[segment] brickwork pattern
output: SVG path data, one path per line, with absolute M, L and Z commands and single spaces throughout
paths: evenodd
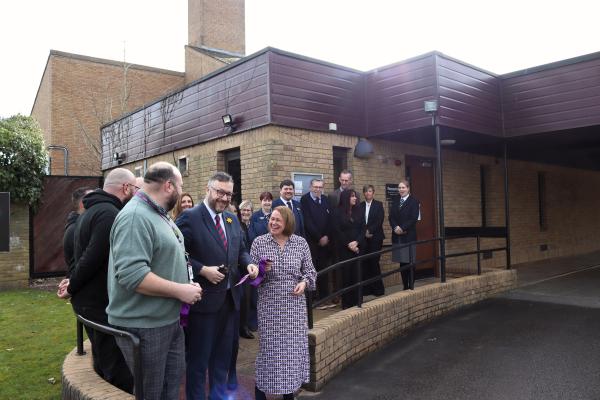
M 92 362 L 92 354 L 89 339 L 84 344 L 85 355 L 81 356 L 77 356 L 77 348 L 73 349 L 66 357 L 62 368 L 62 400 L 89 400 L 128 399 L 133 400 L 134 396 L 125 392 L 103 380 L 93 369 Z
M 188 44 L 196 46 L 205 46 L 216 49 L 224 50 L 241 54 L 245 54 L 245 0 L 188 0 Z
M 188 84 L 214 71 L 227 65 L 223 62 L 200 52 L 186 45 L 185 50 L 185 84 Z
M 69 175 L 91 176 L 101 174 L 99 157 L 100 143 L 100 126 L 157 98 L 162 95 L 183 85 L 184 75 L 155 69 L 131 66 L 127 70 L 127 79 L 124 78 L 125 68 L 115 62 L 74 55 L 51 53 L 46 71 L 40 85 L 40 92 L 31 113 L 40 123 L 44 129 L 46 145 L 58 145 L 67 147 L 69 151 Z M 62 175 L 64 171 L 64 160 L 62 151 L 51 150 L 50 155 L 52 159 L 52 174 Z M 127 100 L 122 100 L 125 92 L 129 93 Z
M 10 218 L 10 252 L 0 252 L 0 290 L 25 287 L 28 285 L 29 271 L 29 209 L 27 205 L 11 203 Z
M 326 192 L 332 191 L 334 186 L 333 165 L 333 147 L 349 148 L 348 165 L 353 170 L 356 190 L 360 190 L 365 183 L 374 184 L 377 199 L 384 201 L 385 184 L 397 182 L 404 177 L 405 156 L 410 155 L 433 158 L 435 149 L 396 142 L 372 139 L 376 155 L 369 159 L 357 159 L 351 155 L 358 138 L 338 134 L 317 132 L 271 125 L 238 134 L 228 134 L 224 129 L 223 138 L 147 159 L 148 165 L 159 160 L 174 162 L 181 156 L 188 156 L 189 175 L 183 178 L 185 190 L 191 193 L 196 201 L 204 197 L 207 179 L 214 171 L 224 168 L 224 152 L 239 148 L 241 161 L 242 194 L 244 199 L 251 199 L 257 209 L 259 193 L 268 189 L 277 197 L 279 192 L 278 183 L 295 172 L 323 173 Z M 595 200 L 600 194 L 600 173 L 520 161 L 509 160 L 510 207 L 511 215 L 511 256 L 513 264 L 598 250 L 597 238 L 600 234 L 600 214 L 596 211 Z M 488 167 L 487 204 L 487 226 L 504 226 L 504 189 L 503 160 L 492 157 L 465 153 L 444 149 L 443 155 L 445 226 L 481 226 L 480 165 Z M 537 171 L 546 172 L 548 230 L 540 231 L 538 220 Z M 473 273 L 476 268 L 476 256 L 448 259 L 447 266 L 449 273 Z M 474 238 L 447 241 L 447 254 L 475 250 L 476 242 Z M 495 252 L 491 259 L 482 260 L 482 268 L 504 268 L 506 259 L 505 252 Z M 506 246 L 504 239 L 483 238 L 481 242 L 482 249 Z M 388 271 L 397 267 L 386 254 L 382 258 L 382 271 Z M 386 286 L 398 284 L 400 277 L 396 274 L 385 279 Z M 384 226 L 388 244 L 391 240 L 391 232 L 386 219 Z M 540 251 L 540 244 L 548 244 L 548 251 Z M 133 169 L 143 162 L 125 165 Z M 402 164 L 398 167 L 394 160 L 399 160 Z
M 365 303 L 362 308 L 352 307 L 318 321 L 309 332 L 309 343 L 311 362 L 310 382 L 305 387 L 312 391 L 318 391 L 342 369 L 368 354 L 382 347 L 415 325 L 429 321 L 460 307 L 480 301 L 493 295 L 517 287 L 517 274 L 515 270 L 491 271 L 479 276 L 471 276 L 450 280 L 445 283 L 436 283 L 417 288 L 413 291 L 402 291 Z

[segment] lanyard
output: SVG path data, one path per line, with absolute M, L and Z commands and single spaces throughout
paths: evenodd
M 166 210 L 162 207 L 158 205 L 153 201 L 144 193 L 142 191 L 138 191 L 135 196 L 149 205 L 152 209 L 156 211 L 169 226 L 174 234 L 180 245 L 184 245 L 184 242 L 179 230 L 172 220 L 169 216 Z M 189 259 L 189 254 L 184 249 L 184 253 L 188 272 L 188 277 L 191 284 L 194 278 L 193 271 L 191 263 Z

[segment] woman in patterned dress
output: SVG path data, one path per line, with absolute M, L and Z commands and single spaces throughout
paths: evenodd
M 308 245 L 304 238 L 293 234 L 295 227 L 294 217 L 290 209 L 281 205 L 272 211 L 269 221 L 269 233 L 255 238 L 251 248 L 251 257 L 257 264 L 262 257 L 271 261 L 267 265 L 265 277 L 258 289 L 258 316 L 259 350 L 256 361 L 256 379 L 255 396 L 256 400 L 266 400 L 266 394 L 282 394 L 284 400 L 294 398 L 294 393 L 304 382 L 308 382 L 310 364 L 307 334 L 308 330 L 306 304 L 304 294 L 305 290 L 315 290 L 316 273 Z

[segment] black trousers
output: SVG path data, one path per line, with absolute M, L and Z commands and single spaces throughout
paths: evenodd
M 311 253 L 313 264 L 317 272 L 322 270 L 330 265 L 330 261 L 331 259 L 330 255 L 331 251 L 330 246 L 319 246 L 317 242 L 310 241 L 309 246 Z M 330 294 L 329 285 L 330 280 L 329 277 L 330 274 L 324 274 L 317 279 L 317 283 L 318 295 L 317 299 L 322 299 Z
M 93 329 L 85 326 L 86 333 L 91 343 L 92 350 L 93 366 L 96 373 L 107 382 L 129 393 L 133 393 L 133 377 L 127 365 L 124 357 L 113 336 Z M 107 316 L 104 310 L 89 307 L 73 306 L 75 312 L 79 314 L 85 318 L 103 325 L 109 325 Z
M 363 261 L 362 264 L 363 271 L 362 278 L 365 280 L 377 276 L 381 274 L 380 263 L 380 255 Z M 383 283 L 381 279 L 379 279 L 369 285 L 364 286 L 363 295 L 370 295 L 380 296 L 384 295 L 385 291 Z M 380 251 L 382 247 L 383 240 L 366 239 L 366 249 L 365 254 Z

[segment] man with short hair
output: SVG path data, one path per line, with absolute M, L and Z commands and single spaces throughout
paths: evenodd
M 353 174 L 349 169 L 341 171 L 338 179 L 340 184 L 340 187 L 332 192 L 328 197 L 333 208 L 337 208 L 339 204 L 340 195 L 342 191 L 353 188 Z M 360 202 L 360 197 L 357 191 L 357 203 Z
M 285 179 L 280 184 L 280 198 L 273 201 L 272 204 L 272 210 L 279 206 L 286 206 L 292 210 L 295 218 L 295 234 L 304 237 L 305 231 L 303 217 L 300 202 L 293 199 L 295 189 L 295 185 L 293 181 L 289 179 Z
M 179 321 L 182 304 L 193 304 L 201 298 L 202 290 L 199 285 L 190 281 L 182 233 L 170 218 L 168 213 L 175 205 L 182 192 L 183 181 L 180 172 L 168 162 L 158 162 L 149 167 L 144 178 L 144 186 L 123 209 L 116 218 L 111 232 L 108 283 L 109 304 L 107 310 L 109 323 L 140 338 L 141 361 L 143 377 L 141 382 L 136 382 L 136 387 L 143 387 L 144 399 L 178 399 L 179 387 L 185 368 L 183 331 Z M 126 338 L 117 337 L 117 342 L 131 371 L 133 371 L 133 344 Z
M 63 248 L 64 258 L 67 265 L 67 278 L 69 277 L 75 265 L 74 260 L 74 237 L 75 225 L 78 218 L 85 210 L 82 200 L 85 195 L 93 191 L 93 188 L 81 187 L 72 192 L 71 196 L 72 210 L 67 217 L 67 220 L 63 237 Z
M 204 289 L 204 295 L 201 301 L 191 307 L 186 335 L 186 356 L 187 360 L 186 383 L 186 400 L 205 400 L 206 373 L 208 369 L 210 400 L 226 399 L 227 377 L 232 355 L 234 335 L 239 334 L 235 327 L 235 318 L 240 306 L 241 286 L 236 286 L 242 274 L 248 273 L 252 279 L 258 275 L 258 267 L 252 263 L 243 241 L 241 226 L 236 216 L 228 210 L 233 194 L 234 184 L 231 176 L 223 172 L 218 172 L 209 179 L 206 189 L 206 195 L 203 202 L 187 210 L 178 217 L 177 224 L 183 234 L 195 277 Z
M 68 280 L 61 282 L 59 290 L 59 297 L 66 298 L 72 296 L 71 303 L 75 312 L 87 319 L 105 325 L 109 324 L 105 309 L 108 304 L 107 281 L 111 229 L 117 215 L 124 205 L 133 197 L 134 176 L 128 169 L 116 168 L 107 175 L 103 187 L 85 196 L 82 200 L 85 210 L 78 219 L 74 234 L 74 267 Z M 86 330 L 92 346 L 93 364 L 95 370 L 103 379 L 116 386 L 131 393 L 133 389 L 133 379 L 113 336 L 85 326 Z
M 329 266 L 330 256 L 330 249 L 332 222 L 332 211 L 330 208 L 327 197 L 323 195 L 324 183 L 322 179 L 312 179 L 310 182 L 310 191 L 301 197 L 301 203 L 305 227 L 306 239 L 309 245 L 313 263 L 317 271 L 319 271 Z M 319 277 L 317 281 L 319 299 L 326 297 L 329 293 L 329 283 L 328 274 Z M 330 306 L 321 306 L 324 308 Z

